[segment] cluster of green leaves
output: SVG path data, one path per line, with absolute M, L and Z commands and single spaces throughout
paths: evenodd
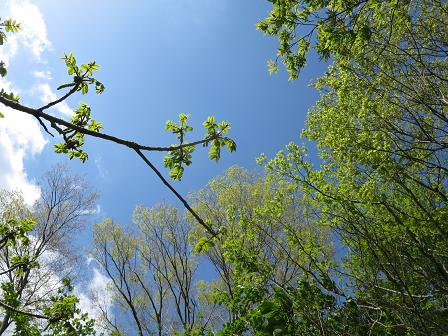
M 66 54 L 61 58 L 65 63 L 67 67 L 67 71 L 69 76 L 73 76 L 73 82 L 61 85 L 57 89 L 61 89 L 69 87 L 75 87 L 77 91 L 81 91 L 83 95 L 84 94 L 88 93 L 89 85 L 94 85 L 97 94 L 101 94 L 105 88 L 103 84 L 92 76 L 94 72 L 99 70 L 100 66 L 94 61 L 78 66 L 74 55 L 70 52 L 68 55 Z
M 88 159 L 88 153 L 83 150 L 83 146 L 85 142 L 85 135 L 81 132 L 72 128 L 64 128 L 62 131 L 65 142 L 61 143 L 55 145 L 55 153 L 67 153 L 70 159 L 77 158 L 84 162 Z M 99 132 L 102 128 L 102 123 L 91 118 L 91 108 L 85 103 L 81 102 L 78 109 L 74 111 L 74 114 L 71 118 L 71 123 L 81 128 L 86 128 L 92 131 Z
M 19 23 L 15 20 L 11 19 L 7 19 L 3 21 L 2 22 L 0 18 L 0 45 L 3 45 L 4 43 L 7 39 L 7 33 L 12 33 L 19 32 L 21 28 L 20 23 Z M 7 71 L 5 63 L 2 61 L 0 61 L 0 76 L 3 77 L 7 75 Z
M 83 94 L 87 94 L 89 90 L 89 86 L 94 85 L 97 94 L 101 94 L 105 89 L 103 84 L 93 77 L 94 72 L 99 70 L 99 65 L 94 61 L 78 66 L 74 54 L 70 53 L 62 57 L 67 67 L 68 75 L 73 76 L 73 81 L 59 86 L 58 89 L 71 88 L 71 92 L 79 91 Z M 82 131 L 69 127 L 59 130 L 65 141 L 55 145 L 55 153 L 61 153 L 68 154 L 70 159 L 76 158 L 84 162 L 88 159 L 88 153 L 83 150 L 85 140 L 85 136 Z M 91 108 L 85 103 L 81 102 L 78 109 L 74 111 L 74 114 L 71 118 L 70 122 L 74 125 L 82 129 L 87 129 L 91 131 L 98 132 L 102 130 L 102 123 L 96 120 L 91 118 Z
M 169 151 L 167 156 L 164 157 L 164 166 L 170 169 L 170 177 L 174 180 L 181 180 L 184 170 L 184 166 L 188 166 L 192 163 L 191 159 L 192 153 L 196 148 L 193 146 L 188 146 L 177 149 L 177 150 Z M 170 120 L 167 121 L 165 129 L 170 132 L 176 135 L 180 145 L 189 145 L 184 140 L 186 133 L 193 131 L 193 127 L 187 124 L 187 121 L 190 116 L 183 113 L 179 115 L 179 125 Z
M 225 121 L 217 124 L 214 117 L 208 117 L 206 121 L 204 121 L 203 126 L 208 132 L 204 135 L 206 139 L 212 139 L 204 144 L 204 148 L 210 145 L 209 156 L 210 159 L 218 161 L 221 155 L 221 148 L 226 147 L 231 152 L 236 151 L 236 143 L 231 139 L 227 137 L 221 136 L 228 133 L 230 129 L 230 124 Z
M 189 166 L 192 162 L 191 160 L 192 154 L 195 149 L 195 145 L 189 145 L 185 140 L 186 133 L 193 131 L 193 127 L 187 124 L 187 121 L 190 116 L 185 114 L 179 114 L 179 125 L 169 119 L 166 123 L 166 130 L 176 135 L 179 142 L 171 146 L 175 147 L 179 147 L 179 148 L 169 151 L 167 156 L 164 157 L 164 163 L 165 167 L 170 169 L 170 177 L 174 180 L 181 180 L 184 172 L 185 166 Z M 231 139 L 224 136 L 230 129 L 230 124 L 224 121 L 217 124 L 214 117 L 208 117 L 203 126 L 207 131 L 204 139 L 203 146 L 206 147 L 210 146 L 209 155 L 210 159 L 218 161 L 221 155 L 221 148 L 226 146 L 229 151 L 232 152 L 236 150 L 236 143 Z
M 50 298 L 51 304 L 42 310 L 49 319 L 49 329 L 50 327 L 53 336 L 82 336 L 95 335 L 94 320 L 89 318 L 87 313 L 82 313 L 78 306 L 79 300 L 76 296 L 72 295 L 73 289 L 70 279 L 63 277 L 62 282 L 63 286 L 58 290 L 58 294 Z
M 266 34 L 279 37 L 279 46 L 277 50 L 277 59 L 268 61 L 268 68 L 270 73 L 278 71 L 278 60 L 282 61 L 290 75 L 290 81 L 298 78 L 300 71 L 305 65 L 310 48 L 314 48 L 324 60 L 328 60 L 331 56 L 352 58 L 353 53 L 360 53 L 370 40 L 373 30 L 387 28 L 388 23 L 387 19 L 382 22 L 382 27 L 374 26 L 378 21 L 376 15 L 381 12 L 388 13 L 388 17 L 394 24 L 402 18 L 406 18 L 409 1 L 379 1 L 357 0 L 335 1 L 309 0 L 272 0 L 272 10 L 267 18 L 257 23 L 257 28 Z
M 7 33 L 14 33 L 19 32 L 21 28 L 20 24 L 16 21 L 11 19 L 7 19 L 2 22 L 0 18 L 0 45 L 3 45 L 7 38 Z M 19 102 L 20 97 L 12 92 L 7 93 L 3 88 L 0 91 L 0 95 L 12 101 Z M 6 64 L 0 59 L 0 76 L 4 78 L 7 74 Z M 4 118 L 4 114 L 0 112 L 0 118 Z

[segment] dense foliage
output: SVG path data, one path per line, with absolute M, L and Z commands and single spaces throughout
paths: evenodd
M 190 195 L 191 206 L 147 163 L 183 203 L 190 214 L 164 204 L 152 208 L 136 207 L 133 224 L 128 229 L 108 219 L 95 227 L 93 255 L 110 280 L 115 315 L 102 306 L 99 323 L 112 335 L 320 335 L 448 335 L 448 151 L 448 2 L 439 0 L 271 0 L 272 10 L 267 18 L 256 25 L 261 31 L 279 38 L 277 58 L 268 63 L 270 72 L 279 71 L 278 62 L 283 62 L 292 80 L 297 79 L 312 48 L 331 66 L 315 84 L 322 96 L 309 113 L 302 137 L 317 146 L 319 159 L 307 157 L 307 148 L 291 143 L 273 158 L 259 157 L 266 172 L 262 176 L 235 166 L 211 181 L 203 189 Z M 82 103 L 69 124 L 50 118 L 40 110 L 28 109 L 18 104 L 18 96 L 1 91 L 0 99 L 4 104 L 56 124 L 65 140 L 56 150 L 84 160 L 88 157 L 82 150 L 85 134 L 104 138 L 131 148 L 146 162 L 142 150 L 168 151 L 165 163 L 173 179 L 181 179 L 185 167 L 190 164 L 194 144 L 211 145 L 210 158 L 218 160 L 222 146 L 235 151 L 235 142 L 224 136 L 230 126 L 210 118 L 204 123 L 207 133 L 203 140 L 188 144 L 183 137 L 193 129 L 187 123 L 188 115 L 180 115 L 179 123 L 167 122 L 166 129 L 177 136 L 178 144 L 163 148 L 147 147 L 100 133 L 101 124 L 90 118 L 90 108 Z M 64 286 L 39 308 L 44 316 L 35 316 L 20 299 L 22 294 L 12 281 L 3 282 L 1 306 L 8 322 L 23 334 L 40 334 L 38 319 L 47 319 L 53 334 L 88 333 L 93 332 L 91 321 L 76 308 L 76 299 L 67 292 L 72 287 L 64 279 Z M 37 267 L 39 255 L 28 255 L 29 232 L 42 218 L 19 207 L 20 212 L 3 211 L 0 247 L 10 271 L 20 279 L 27 270 Z M 99 94 L 105 87 L 91 75 L 98 65 L 94 62 L 77 67 L 73 54 L 63 57 L 74 80 L 60 87 L 85 93 L 92 84 Z M 14 20 L 0 22 L 0 42 L 20 28 Z M 198 270 L 202 264 L 215 270 L 208 281 L 200 280 Z M 0 75 L 6 75 L 5 65 L 0 63 Z

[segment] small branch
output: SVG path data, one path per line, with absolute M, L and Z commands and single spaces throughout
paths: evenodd
M 79 126 L 59 118 L 53 116 L 42 111 L 43 108 L 35 109 L 22 105 L 21 104 L 10 100 L 4 97 L 0 97 L 0 103 L 15 110 L 29 114 L 39 119 L 40 118 L 46 120 L 51 123 L 52 127 L 56 129 L 55 125 L 59 125 L 79 132 L 83 134 L 102 139 L 126 146 L 127 147 L 136 150 L 166 152 L 207 143 L 221 136 L 223 130 L 205 139 L 185 144 L 173 146 L 165 147 L 146 146 L 135 142 L 126 140 L 104 133 L 96 132 Z
M 45 124 L 42 120 L 41 118 L 37 117 L 36 118 L 45 131 L 47 133 L 51 136 L 54 137 L 54 135 L 50 132 Z
M 28 263 L 24 262 L 20 262 L 16 264 L 10 268 L 4 271 L 0 272 L 0 275 L 2 275 L 12 271 L 19 267 L 28 265 Z
M 58 104 L 65 100 L 70 96 L 76 92 L 79 86 L 79 84 L 76 84 L 73 88 L 60 98 L 56 100 L 51 102 L 37 110 L 42 111 Z
M 167 186 L 176 196 L 180 200 L 184 206 L 201 225 L 213 236 L 215 236 L 218 234 L 206 223 L 205 223 L 203 219 L 192 209 L 188 203 L 174 188 L 163 176 L 160 172 L 147 158 L 139 149 L 135 149 L 136 152 L 142 159 L 154 172 L 159 178 L 165 186 Z
M 47 316 L 42 315 L 24 311 L 20 310 L 9 305 L 1 301 L 0 302 L 0 307 L 2 307 L 6 309 L 16 313 L 25 315 L 36 318 L 49 320 L 50 318 Z
M 153 171 L 157 175 L 164 185 L 168 187 L 182 203 L 184 206 L 201 225 L 211 234 L 213 239 L 219 232 L 215 232 L 211 226 L 204 222 L 204 220 L 192 209 L 188 203 L 163 176 L 158 170 L 147 158 L 141 151 L 153 151 L 166 152 L 207 143 L 219 137 L 226 130 L 224 129 L 210 137 L 190 143 L 167 147 L 158 147 L 146 146 L 130 141 L 125 140 L 114 136 L 90 130 L 43 112 L 43 110 L 55 105 L 67 97 L 74 92 L 76 87 L 75 87 L 63 97 L 39 109 L 34 109 L 20 104 L 14 101 L 9 100 L 4 97 L 0 96 L 0 103 L 15 110 L 31 115 L 37 118 L 46 131 L 49 133 L 46 127 L 43 123 L 41 119 L 48 121 L 53 129 L 54 129 L 66 139 L 65 131 L 59 126 L 63 126 L 71 130 L 77 131 L 83 134 L 113 142 L 125 146 L 134 150 L 141 158 Z

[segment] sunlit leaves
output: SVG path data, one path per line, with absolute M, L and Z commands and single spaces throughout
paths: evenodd
M 410 1 L 331 1 L 309 0 L 282 0 L 280 1 L 271 1 L 272 9 L 267 18 L 257 24 L 257 28 L 266 34 L 278 37 L 279 45 L 277 51 L 277 60 L 268 63 L 269 72 L 274 73 L 276 68 L 273 63 L 282 62 L 290 75 L 290 80 L 297 79 L 300 72 L 306 64 L 307 56 L 311 48 L 314 48 L 322 59 L 327 60 L 332 56 L 345 57 L 355 59 L 363 54 L 365 47 L 369 42 L 374 31 L 377 35 L 385 35 L 391 31 L 398 30 L 398 26 L 405 21 L 408 15 L 407 8 Z M 373 19 L 369 16 L 374 13 Z
M 20 23 L 15 20 L 11 19 L 6 19 L 1 26 L 4 26 L 6 32 L 19 32 L 21 28 L 21 27 Z
M 0 95 L 5 98 L 11 101 L 15 102 L 19 102 L 20 98 L 20 97 L 12 92 L 7 93 L 3 88 L 0 91 Z
M 70 159 L 76 158 L 84 162 L 88 159 L 88 154 L 82 149 L 85 141 L 85 137 L 83 133 L 75 129 L 69 128 L 65 128 L 63 131 L 64 142 L 55 145 L 55 152 L 67 154 Z M 86 128 L 91 131 L 98 132 L 102 129 L 102 123 L 90 118 L 91 108 L 85 103 L 79 103 L 80 107 L 74 111 L 74 114 L 71 119 L 72 124 L 84 129 Z
M 190 145 L 185 140 L 186 133 L 190 132 L 194 129 L 186 123 L 190 115 L 180 114 L 178 124 L 170 120 L 166 121 L 166 130 L 176 135 L 179 142 L 178 144 L 173 144 L 172 147 L 179 147 L 168 152 L 168 155 L 164 157 L 164 163 L 165 167 L 170 169 L 170 177 L 175 180 L 179 180 L 182 178 L 185 167 L 191 164 L 192 153 L 195 149 L 195 145 Z M 216 123 L 215 118 L 209 116 L 202 126 L 207 130 L 202 146 L 206 147 L 210 146 L 209 155 L 210 159 L 218 161 L 221 154 L 221 148 L 225 146 L 231 152 L 236 151 L 236 143 L 231 139 L 222 135 L 227 134 L 230 129 L 230 125 L 226 122 Z
M 7 34 L 5 33 L 15 33 L 20 31 L 21 27 L 20 23 L 19 23 L 15 20 L 9 19 L 7 19 L 2 22 L 1 20 L 0 23 L 0 45 L 3 45 L 4 43 L 7 39 Z
M 216 123 L 214 117 L 208 117 L 206 121 L 203 123 L 203 127 L 207 130 L 206 136 L 205 134 L 206 139 L 213 139 L 209 142 L 205 142 L 204 146 L 210 145 L 209 158 L 212 160 L 219 161 L 221 154 L 221 148 L 226 146 L 230 153 L 236 150 L 236 143 L 232 139 L 222 136 L 228 133 L 230 129 L 230 125 L 228 122 L 224 121 L 220 123 Z
M 88 93 L 89 85 L 94 85 L 97 94 L 101 94 L 104 90 L 104 85 L 93 77 L 94 72 L 99 70 L 100 66 L 94 61 L 78 66 L 76 59 L 71 51 L 69 54 L 66 54 L 61 58 L 65 63 L 67 67 L 67 71 L 68 75 L 73 76 L 73 82 L 62 85 L 57 88 L 60 89 L 70 87 L 76 87 L 76 91 L 81 91 L 82 95 Z

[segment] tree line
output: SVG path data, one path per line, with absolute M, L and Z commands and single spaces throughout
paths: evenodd
M 269 72 L 276 73 L 283 63 L 292 80 L 298 79 L 312 49 L 331 64 L 325 74 L 316 80 L 315 85 L 322 95 L 309 112 L 302 137 L 317 146 L 319 161 L 308 156 L 306 147 L 291 142 L 272 159 L 262 155 L 257 159 L 265 171 L 262 175 L 234 166 L 183 201 L 187 211 L 163 203 L 151 208 L 136 207 L 131 226 L 124 226 L 109 219 L 95 226 L 92 254 L 110 280 L 113 294 L 113 314 L 98 302 L 101 313 L 95 323 L 111 335 L 446 335 L 448 331 L 448 258 L 447 195 L 448 35 L 448 2 L 440 0 L 275 0 L 267 18 L 257 24 L 258 30 L 280 38 L 276 59 L 268 62 Z M 20 205 L 20 196 L 5 193 L 2 226 L 1 248 L 4 263 L 1 306 L 4 315 L 1 332 L 14 326 L 16 333 L 70 335 L 95 333 L 94 322 L 76 307 L 77 298 L 70 293 L 72 286 L 65 276 L 56 294 L 27 300 L 28 287 L 36 280 L 34 276 L 40 256 L 34 246 L 42 238 L 63 242 L 63 238 L 49 238 L 47 230 L 58 227 L 54 236 L 70 237 L 71 229 L 59 220 L 66 215 L 65 200 L 58 203 L 63 209 L 61 215 L 53 217 L 53 209 L 40 200 L 32 211 Z M 56 151 L 79 157 L 85 136 L 100 130 L 89 128 L 90 112 L 78 110 L 74 116 L 82 120 L 63 123 L 62 135 L 70 134 Z M 168 148 L 169 155 L 165 162 L 175 179 L 192 158 L 182 136 L 190 130 L 183 115 L 179 124 L 166 127 L 178 136 L 179 146 Z M 62 124 L 39 109 L 31 109 L 17 102 L 16 95 L 2 92 L 0 103 L 34 116 L 57 130 Z M 210 158 L 218 158 L 221 146 L 236 147 L 219 132 L 228 128 L 210 119 L 208 136 L 201 143 L 217 142 Z M 85 66 L 86 77 L 79 76 L 72 64 L 74 80 L 66 86 L 75 93 L 88 84 L 99 85 Z M 201 279 L 200 265 L 213 265 L 212 280 Z M 5 20 L 2 27 L 9 32 L 14 22 Z

